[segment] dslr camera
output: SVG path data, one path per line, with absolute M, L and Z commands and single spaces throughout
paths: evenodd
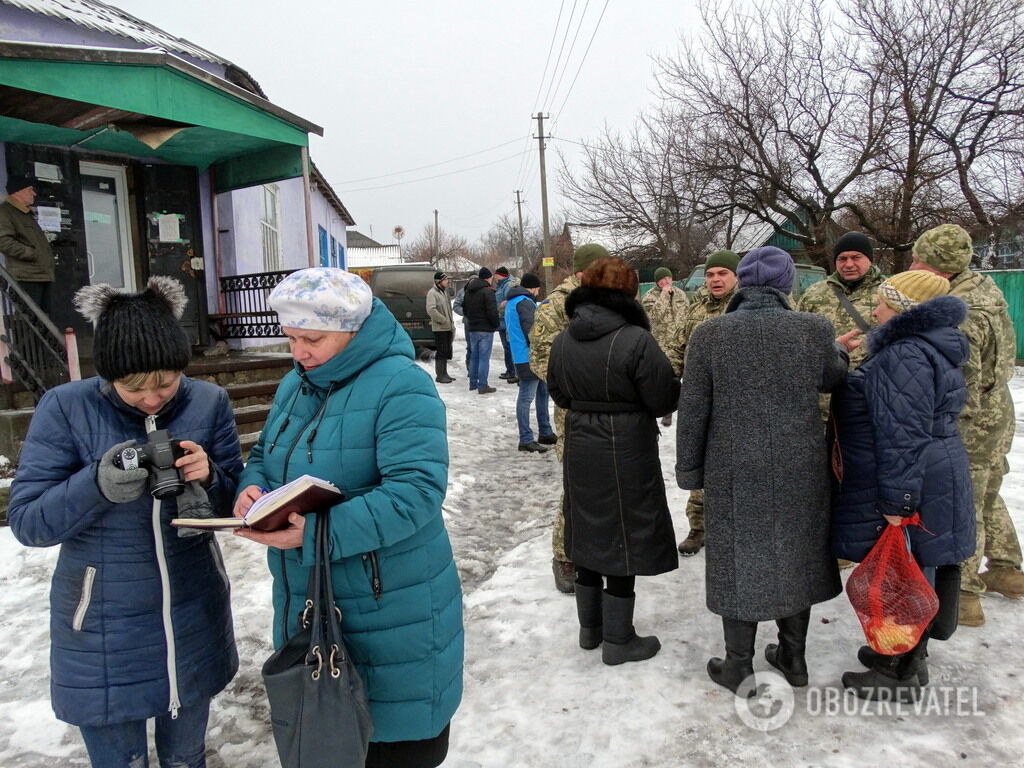
M 123 470 L 147 469 L 149 473 L 149 491 L 154 498 L 161 499 L 175 497 L 181 494 L 185 489 L 184 474 L 181 469 L 175 466 L 175 461 L 186 454 L 180 445 L 180 440 L 172 439 L 166 429 L 149 431 L 147 442 L 141 446 L 125 448 L 113 458 L 114 465 Z

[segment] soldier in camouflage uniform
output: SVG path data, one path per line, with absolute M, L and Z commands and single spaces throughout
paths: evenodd
M 654 272 L 655 285 L 643 297 L 641 303 L 650 320 L 651 332 L 662 351 L 667 355 L 674 335 L 684 320 L 688 305 L 688 300 L 685 291 L 675 288 L 671 271 L 665 267 L 660 267 Z M 672 426 L 672 413 L 662 419 L 662 426 Z
M 568 317 L 565 311 L 565 303 L 569 294 L 581 285 L 582 273 L 591 262 L 611 255 L 600 245 L 589 243 L 580 246 L 575 250 L 573 262 L 574 273 L 553 290 L 537 309 L 534 323 L 529 335 L 530 342 L 529 367 L 542 381 L 547 381 L 548 361 L 552 344 L 556 336 L 568 326 Z M 552 564 L 556 588 L 561 592 L 574 593 L 575 570 L 573 564 L 568 561 L 564 548 L 564 535 L 563 500 L 561 498 L 554 518 L 552 535 L 553 557 Z M 563 444 L 561 437 L 564 433 L 565 410 L 554 406 L 554 425 L 558 440 L 555 445 L 556 454 L 561 461 Z
M 833 251 L 836 268 L 826 279 L 811 286 L 803 294 L 797 307 L 798 311 L 810 312 L 830 318 L 838 337 L 860 326 L 852 315 L 844 308 L 835 291 L 840 289 L 868 326 L 873 328 L 876 324 L 871 314 L 877 303 L 877 291 L 884 279 L 880 270 L 872 263 L 873 248 L 869 239 L 859 232 L 848 232 L 839 238 Z M 850 371 L 854 370 L 864 359 L 867 353 L 867 345 L 862 343 L 850 352 Z M 827 418 L 827 399 L 823 413 Z
M 1008 383 L 1014 372 L 1016 343 L 1014 329 L 1003 294 L 990 277 L 969 270 L 973 249 L 969 234 L 957 225 L 945 224 L 926 231 L 914 244 L 912 269 L 927 269 L 950 279 L 950 293 L 968 304 L 968 317 L 961 326 L 970 344 L 970 357 L 964 368 L 968 399 L 959 418 L 958 425 L 970 461 L 977 525 L 976 554 L 963 564 L 960 600 L 960 625 L 979 626 L 985 621 L 980 598 L 983 592 L 998 592 L 1012 600 L 1024 596 L 1024 574 L 1021 570 L 1022 554 L 1016 531 L 999 492 L 1003 477 L 1009 471 L 1006 456 L 1010 449 L 1015 427 L 1015 414 Z M 979 575 L 983 555 L 988 561 L 988 571 Z
M 677 376 L 681 376 L 684 367 L 686 346 L 695 328 L 709 318 L 723 314 L 736 290 L 737 282 L 736 271 L 740 257 L 732 251 L 721 250 L 707 257 L 704 274 L 705 284 L 696 293 L 683 321 L 676 328 L 671 341 L 664 350 Z M 703 489 L 690 490 L 686 508 L 686 514 L 690 528 L 688 535 L 679 545 L 679 552 L 685 556 L 695 555 L 704 545 L 704 503 Z

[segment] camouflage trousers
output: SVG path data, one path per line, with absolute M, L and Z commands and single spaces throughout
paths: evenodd
M 564 541 L 564 505 L 565 499 L 564 480 L 563 489 L 553 521 L 552 532 L 552 549 L 554 559 L 565 562 L 569 560 L 565 552 Z M 554 406 L 553 424 L 558 440 L 555 446 L 556 455 L 561 463 L 563 459 L 563 444 L 564 440 L 566 411 Z
M 1001 455 L 993 461 L 981 464 L 972 463 L 970 468 L 973 487 L 977 526 L 976 552 L 965 563 L 962 570 L 962 591 L 977 594 L 985 591 L 984 584 L 978 576 L 983 557 L 988 559 L 988 568 L 1002 567 L 1021 568 L 1022 552 L 1015 528 L 1000 494 L 1003 476 L 1010 470 L 1005 456 Z
M 704 530 L 704 491 L 701 489 L 690 490 L 685 512 L 691 530 Z

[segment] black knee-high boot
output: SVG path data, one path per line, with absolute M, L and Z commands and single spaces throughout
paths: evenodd
M 602 661 L 608 665 L 618 665 L 626 662 L 646 660 L 654 656 L 660 649 L 660 642 L 656 636 L 638 636 L 633 625 L 635 596 L 627 598 L 614 596 L 605 591 L 602 599 L 603 629 Z
M 725 659 L 717 657 L 710 659 L 707 665 L 707 671 L 713 681 L 736 693 L 739 686 L 747 677 L 753 674 L 752 664 L 757 627 L 757 622 L 746 621 L 722 617 L 726 651 Z M 754 694 L 753 685 L 747 696 Z
M 880 654 L 872 654 L 870 669 L 864 672 L 847 672 L 842 675 L 842 682 L 845 688 L 852 689 L 859 698 L 874 700 L 884 699 L 905 702 L 914 701 L 920 696 L 923 683 L 919 675 L 925 663 L 929 635 L 926 629 L 918 643 L 911 651 L 891 656 Z
M 767 661 L 782 672 L 788 682 L 795 687 L 808 685 L 808 675 L 805 655 L 806 639 L 810 618 L 810 607 L 792 616 L 777 619 L 779 643 L 766 645 L 765 654 Z

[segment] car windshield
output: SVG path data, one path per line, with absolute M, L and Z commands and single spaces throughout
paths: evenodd
M 408 297 L 424 297 L 433 285 L 433 272 L 425 270 L 381 270 L 374 275 L 373 286 L 373 295 L 379 298 Z
M 684 290 L 689 291 L 695 291 L 701 287 L 704 283 L 704 267 L 696 267 L 688 279 L 684 286 Z

